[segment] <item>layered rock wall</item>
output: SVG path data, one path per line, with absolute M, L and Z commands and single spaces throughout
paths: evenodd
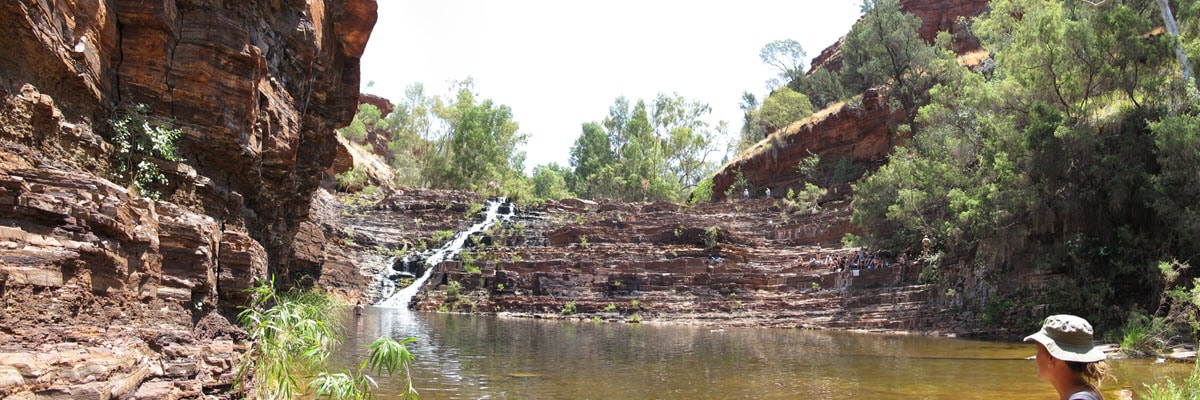
M 374 0 L 265 0 L 17 0 L 0 3 L 0 99 L 0 303 L 0 395 L 82 398 L 184 398 L 241 396 L 230 391 L 243 333 L 217 312 L 246 304 L 245 289 L 271 272 L 287 275 L 297 235 L 303 244 L 323 240 L 304 228 L 312 197 L 338 149 L 335 128 L 349 123 L 358 104 L 359 60 L 376 17 Z M 116 148 L 109 122 L 136 104 L 146 104 L 151 123 L 180 128 L 183 136 L 175 143 L 184 162 L 153 161 L 170 181 L 161 189 L 163 201 L 149 200 L 118 178 L 110 162 Z
M 732 326 L 785 327 L 927 332 L 960 328 L 935 301 L 941 297 L 928 285 L 917 284 L 920 266 L 894 254 L 842 247 L 839 241 L 846 228 L 850 209 L 845 201 L 832 201 L 822 211 L 776 199 L 761 198 L 683 206 L 667 203 L 612 203 L 569 199 L 520 210 L 518 217 L 471 236 L 463 253 L 432 267 L 431 276 L 412 303 L 418 309 L 577 319 L 600 319 L 613 322 L 656 321 Z M 461 231 L 474 222 L 468 212 L 482 200 L 421 191 L 410 191 L 352 211 L 355 217 L 346 220 L 355 234 L 351 253 L 373 253 L 372 247 L 403 248 L 420 260 L 448 239 L 438 231 Z M 389 265 L 376 255 L 376 273 L 396 280 L 410 264 L 395 262 Z M 879 260 L 877 265 L 850 267 L 859 254 Z M 845 257 L 847 268 L 838 268 L 832 260 Z M 322 282 L 335 283 L 339 278 L 323 274 Z
M 257 2 L 168 0 L 158 1 L 59 1 L 7 2 L 0 6 L 0 22 L 5 26 L 0 45 L 12 51 L 0 61 L 0 84 L 11 97 L 28 85 L 56 105 L 59 115 L 4 128 L 12 140 L 32 145 L 49 158 L 105 175 L 105 168 L 91 168 L 83 158 L 103 158 L 105 149 L 100 139 L 109 135 L 105 122 L 133 104 L 147 104 L 155 121 L 169 122 L 184 132 L 177 145 L 194 175 L 174 180 L 166 194 L 184 193 L 171 200 L 245 229 L 268 249 L 273 269 L 287 264 L 292 237 L 305 218 L 312 195 L 339 148 L 333 130 L 348 123 L 358 106 L 358 64 L 376 17 L 374 0 L 352 0 L 315 2 L 278 0 Z M 80 131 L 100 147 L 87 151 L 89 157 L 69 149 L 80 146 L 78 139 L 50 134 L 61 129 Z

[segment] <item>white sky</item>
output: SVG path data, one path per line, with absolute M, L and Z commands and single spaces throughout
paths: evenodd
M 765 98 L 767 81 L 778 72 L 760 61 L 759 51 L 767 43 L 784 38 L 799 41 L 811 59 L 846 33 L 860 14 L 860 0 L 731 1 L 620 0 L 584 1 L 379 0 L 379 17 L 362 58 L 362 90 L 399 102 L 410 83 L 422 82 L 428 95 L 448 95 L 448 82 L 474 77 L 478 100 L 488 99 L 511 107 L 520 132 L 528 134 L 526 169 L 553 162 L 567 167 L 569 149 L 581 132 L 581 123 L 603 120 L 617 96 L 650 101 L 660 92 L 709 103 L 713 110 L 708 122 L 728 121 L 730 136 L 741 130 L 742 114 L 739 106 L 744 90 Z

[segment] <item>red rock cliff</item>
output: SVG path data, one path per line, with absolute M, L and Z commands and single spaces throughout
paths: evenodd
M 198 178 L 177 180 L 180 188 L 196 182 L 212 187 L 211 196 L 198 200 L 195 208 L 227 224 L 242 225 L 269 250 L 272 266 L 285 265 L 290 243 L 324 170 L 332 161 L 337 144 L 333 129 L 349 122 L 358 106 L 359 60 L 376 17 L 374 0 L 223 2 L 182 0 L 144 1 L 63 0 L 46 2 L 7 2 L 0 6 L 0 20 L 5 26 L 0 46 L 13 50 L 0 63 L 0 75 L 7 93 L 17 93 L 27 84 L 53 101 L 63 115 L 38 127 L 43 135 L 64 123 L 104 137 L 103 123 L 115 110 L 137 103 L 147 103 L 155 116 L 170 119 L 185 133 L 177 145 Z M 76 157 L 51 150 L 48 156 L 77 162 Z M 14 140 L 34 140 L 28 134 Z
M 193 398 L 215 393 L 228 397 L 240 334 L 213 310 L 244 304 L 243 289 L 272 269 L 285 274 L 296 235 L 307 218 L 311 198 L 338 148 L 334 128 L 348 124 L 358 104 L 359 60 L 376 18 L 376 0 L 272 0 L 250 1 L 176 0 L 19 0 L 0 3 L 0 152 L 0 318 L 0 396 L 42 396 L 62 398 Z M 171 120 L 184 133 L 177 143 L 184 163 L 157 163 L 171 181 L 163 202 L 149 201 L 112 182 L 109 118 L 135 103 L 147 104 L 155 121 Z
M 796 171 L 797 165 L 811 154 L 818 155 L 824 161 L 836 161 L 844 159 L 855 165 L 864 167 L 877 166 L 883 164 L 896 140 L 891 136 L 889 127 L 900 122 L 903 116 L 888 108 L 885 100 L 873 90 L 864 93 L 861 105 L 837 103 L 808 119 L 793 124 L 773 134 L 775 141 L 767 139 L 743 153 L 741 157 L 726 164 L 713 178 L 715 200 L 723 200 L 727 189 L 734 185 L 739 171 L 748 182 L 759 191 L 752 196 L 759 198 L 767 187 L 773 190 L 772 197 L 783 197 L 789 188 L 799 190 L 803 188 L 802 176 Z

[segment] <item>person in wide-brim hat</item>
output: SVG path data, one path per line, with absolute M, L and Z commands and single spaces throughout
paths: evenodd
M 1100 384 L 1107 374 L 1106 355 L 1093 345 L 1093 328 L 1085 319 L 1072 315 L 1061 314 L 1048 317 L 1039 331 L 1024 338 L 1024 342 L 1036 342 L 1039 350 L 1036 357 L 1039 379 L 1052 383 L 1062 400 L 1103 400 L 1099 389 Z

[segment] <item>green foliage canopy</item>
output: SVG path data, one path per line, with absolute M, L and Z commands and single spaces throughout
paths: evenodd
M 571 188 L 574 193 L 591 198 L 609 198 L 632 201 L 663 200 L 677 201 L 715 169 L 715 163 L 708 159 L 716 150 L 717 138 L 725 134 L 726 126 L 723 122 L 714 128 L 700 118 L 712 112 L 707 104 L 687 100 L 681 96 L 660 94 L 649 105 L 642 99 L 633 104 L 623 97 L 616 99 L 603 123 L 585 123 L 581 134 L 571 149 L 571 164 L 573 168 L 575 185 Z
M 941 83 L 929 91 L 929 102 L 913 120 L 922 129 L 896 149 L 887 164 L 856 185 L 852 222 L 865 228 L 867 245 L 897 249 L 912 247 L 928 235 L 954 260 L 964 256 L 974 260 L 972 275 L 994 279 L 1016 264 L 1030 262 L 1043 272 L 1064 274 L 1059 286 L 1037 293 L 1057 309 L 1099 319 L 1118 319 L 1106 305 L 1151 301 L 1154 263 L 1163 257 L 1187 260 L 1200 256 L 1194 239 L 1200 222 L 1194 200 L 1200 185 L 1200 158 L 1196 105 L 1188 105 L 1167 38 L 1144 35 L 1155 27 L 1159 11 L 1145 3 L 1130 1 L 1101 6 L 1033 0 L 1001 0 L 990 3 L 992 10 L 971 25 L 984 47 L 995 52 L 996 69 L 985 75 L 933 59 Z
M 765 130 L 774 131 L 812 115 L 813 109 L 808 97 L 785 86 L 775 90 L 764 102 L 758 114 L 758 122 L 763 125 Z
M 134 185 L 142 196 L 157 200 L 161 195 L 159 186 L 168 184 L 166 176 L 162 174 L 153 158 L 174 162 L 180 162 L 184 159 L 177 154 L 176 140 L 181 136 L 182 131 L 172 127 L 170 121 L 155 121 L 149 115 L 148 105 L 135 103 L 122 117 L 110 120 L 109 124 L 113 131 L 112 141 L 116 148 L 115 161 L 117 179 Z
M 449 140 L 443 151 L 448 162 L 434 171 L 433 186 L 445 188 L 464 188 L 483 193 L 495 193 L 499 187 L 507 187 L 523 178 L 524 153 L 517 150 L 518 145 L 525 143 L 527 135 L 518 132 L 518 124 L 512 120 L 512 112 L 508 106 L 495 104 L 490 100 L 477 101 L 472 82 L 469 80 L 461 83 L 454 102 L 435 108 L 435 113 L 449 124 Z
M 918 32 L 922 20 L 911 14 L 901 12 L 898 0 L 864 0 L 862 5 L 863 17 L 846 36 L 842 51 L 843 56 L 842 81 L 854 94 L 876 85 L 887 84 L 888 100 L 906 111 L 910 124 L 915 117 L 918 108 L 926 103 L 926 94 L 936 81 L 938 73 L 934 67 L 938 52 L 920 38 Z

